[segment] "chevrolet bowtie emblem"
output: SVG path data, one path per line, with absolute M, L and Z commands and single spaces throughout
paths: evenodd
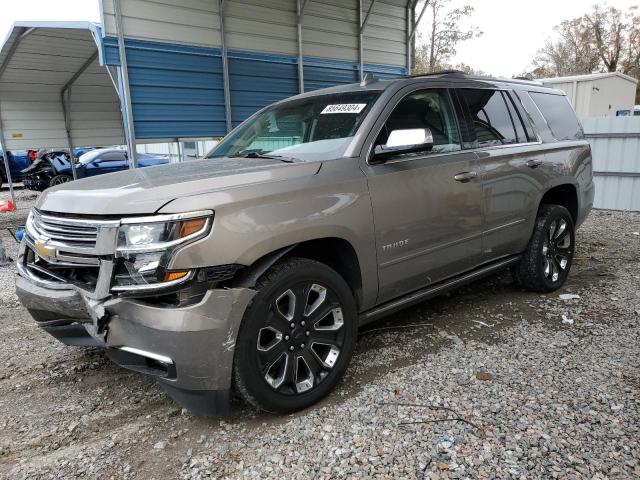
M 38 241 L 36 241 L 35 244 L 35 250 L 38 256 L 39 256 L 44 259 L 48 259 L 52 257 L 55 253 L 55 249 L 46 245 L 46 243 Z

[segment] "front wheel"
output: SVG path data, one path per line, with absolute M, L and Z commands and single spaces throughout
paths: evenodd
M 540 207 L 536 221 L 535 228 L 527 249 L 523 254 L 520 262 L 514 269 L 514 276 L 521 285 L 529 290 L 545 293 L 555 291 L 563 285 L 569 273 L 572 263 L 575 247 L 575 229 L 572 216 L 566 208 L 558 205 L 545 204 Z
M 277 264 L 261 277 L 256 286 L 258 292 L 246 312 L 238 336 L 234 360 L 234 379 L 236 388 L 245 400 L 262 410 L 281 413 L 290 413 L 310 406 L 328 394 L 343 376 L 352 355 L 357 334 L 357 317 L 355 301 L 349 287 L 339 274 L 324 264 L 303 258 L 289 258 Z
M 54 176 L 50 181 L 49 187 L 50 186 L 51 187 L 65 183 L 67 183 L 73 180 L 73 177 L 67 174 L 61 174 Z

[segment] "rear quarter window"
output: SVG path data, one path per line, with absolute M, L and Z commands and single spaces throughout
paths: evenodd
M 557 140 L 570 140 L 583 138 L 583 134 L 582 129 L 573 109 L 564 95 L 560 95 L 535 92 L 529 92 L 529 94 L 546 121 L 553 136 Z

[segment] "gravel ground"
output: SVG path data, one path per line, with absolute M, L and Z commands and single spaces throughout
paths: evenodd
M 195 418 L 167 399 L 154 382 L 110 364 L 98 350 L 65 347 L 37 329 L 13 294 L 13 267 L 0 267 L 0 478 L 239 478 L 640 478 L 640 350 L 639 346 L 640 300 L 640 213 L 594 211 L 579 232 L 577 257 L 565 288 L 551 295 L 536 295 L 518 290 L 507 271 L 400 313 L 363 331 L 347 377 L 330 397 L 315 407 L 291 416 L 275 416 L 258 413 L 238 402 L 224 420 Z M 13 256 L 16 251 L 4 229 L 7 224 L 22 224 L 27 211 L 0 216 L 0 238 Z

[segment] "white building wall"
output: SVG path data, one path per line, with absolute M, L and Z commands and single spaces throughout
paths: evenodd
M 635 83 L 621 76 L 605 74 L 603 76 L 589 75 L 583 80 L 578 77 L 568 77 L 566 81 L 561 81 L 553 79 L 541 80 L 545 86 L 558 89 L 564 91 L 579 118 L 616 116 L 616 111 L 621 110 L 633 109 L 636 87 Z

